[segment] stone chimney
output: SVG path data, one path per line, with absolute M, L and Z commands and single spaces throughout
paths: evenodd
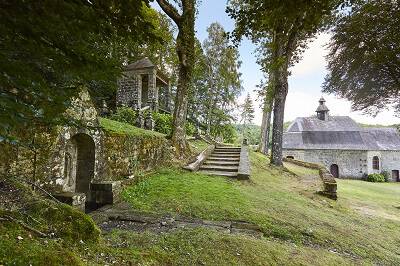
M 325 104 L 326 101 L 325 100 L 322 96 L 319 101 L 319 105 L 316 111 L 317 113 L 317 118 L 324 121 L 328 119 L 328 116 L 329 110 Z

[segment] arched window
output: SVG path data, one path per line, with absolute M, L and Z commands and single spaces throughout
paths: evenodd
M 378 156 L 374 156 L 372 159 L 372 168 L 375 170 L 379 170 L 380 166 L 379 168 L 379 158 Z
M 285 158 L 290 159 L 294 159 L 294 156 L 288 156 Z

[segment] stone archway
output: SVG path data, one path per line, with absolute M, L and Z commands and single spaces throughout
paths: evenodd
M 75 169 L 75 192 L 83 193 L 88 194 L 90 187 L 90 183 L 94 176 L 95 158 L 95 144 L 91 136 L 83 133 L 78 133 L 71 138 L 74 148 L 73 164 L 75 164 L 74 171 Z
M 333 177 L 338 178 L 339 178 L 339 168 L 337 164 L 332 164 L 330 167 L 330 173 L 331 173 Z

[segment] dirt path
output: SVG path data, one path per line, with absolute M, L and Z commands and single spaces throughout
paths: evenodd
M 157 234 L 187 228 L 206 228 L 230 234 L 241 234 L 248 235 L 259 238 L 263 236 L 260 226 L 244 221 L 213 221 L 177 216 L 173 217 L 168 215 L 160 215 L 136 212 L 128 203 L 123 202 L 113 205 L 107 205 L 95 211 L 90 214 L 97 224 L 104 232 L 108 232 L 114 229 L 135 231 L 136 232 L 142 232 L 149 231 Z

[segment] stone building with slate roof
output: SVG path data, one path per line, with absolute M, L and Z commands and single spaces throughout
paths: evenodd
M 136 110 L 149 106 L 152 111 L 158 111 L 171 112 L 171 96 L 169 79 L 147 58 L 144 58 L 128 65 L 124 68 L 123 77 L 118 82 L 118 88 L 116 98 L 116 105 L 130 107 Z
M 317 116 L 296 118 L 283 135 L 283 156 L 287 158 L 292 158 L 308 162 L 318 163 L 326 166 L 331 172 L 333 176 L 341 178 L 355 178 L 359 179 L 366 175 L 373 173 L 380 173 L 386 170 L 390 175 L 393 181 L 400 181 L 399 175 L 400 165 L 400 137 L 395 128 L 362 128 L 353 120 L 347 116 L 329 116 L 329 110 L 325 104 L 325 100 L 321 98 L 316 112 Z

